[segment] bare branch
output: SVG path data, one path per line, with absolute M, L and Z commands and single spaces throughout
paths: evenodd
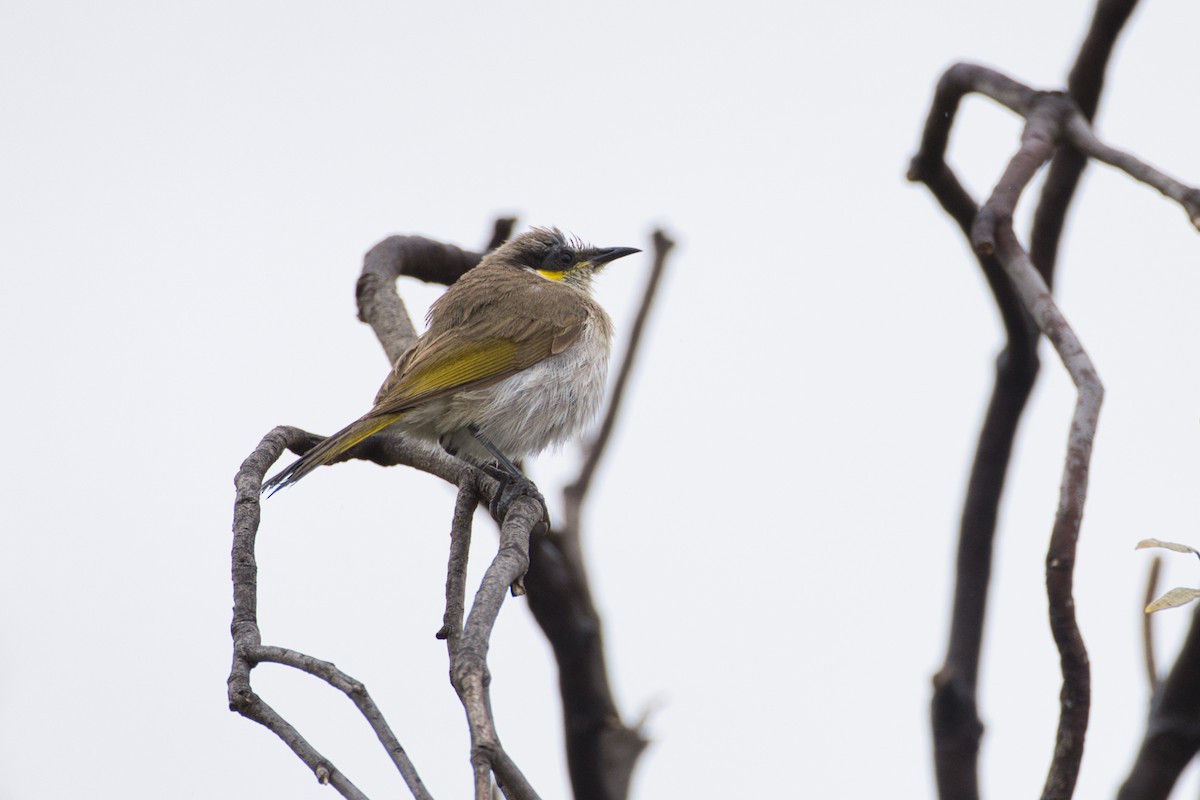
M 472 743 L 471 758 L 476 778 L 476 800 L 486 800 L 490 795 L 490 781 L 485 779 L 487 770 L 494 774 L 497 784 L 510 800 L 532 800 L 537 794 L 504 750 L 498 737 L 490 703 L 490 674 L 487 667 L 486 657 L 491 631 L 510 586 L 526 573 L 529 563 L 529 541 L 531 530 L 541 522 L 543 510 L 539 502 L 523 495 L 513 502 L 501 527 L 499 550 L 485 574 L 474 600 L 461 635 L 451 630 L 447 636 L 452 682 L 466 710 Z
M 1097 138 L 1086 120 L 1078 115 L 1069 120 L 1066 126 L 1066 134 L 1070 142 L 1079 150 L 1089 156 L 1122 170 L 1135 179 L 1150 186 L 1181 205 L 1194 227 L 1200 229 L 1200 189 L 1186 185 L 1130 154 L 1108 145 Z
M 426 282 L 449 285 L 482 260 L 483 254 L 418 236 L 390 236 L 375 245 L 365 254 L 363 270 L 357 284 L 356 291 L 360 320 L 372 326 L 390 362 L 394 363 L 416 340 L 417 335 L 403 302 L 396 289 L 396 279 L 401 276 L 413 277 Z M 488 249 L 501 237 L 510 235 L 515 219 L 498 219 Z
M 1069 797 L 1073 789 L 1086 728 L 1088 672 L 1087 656 L 1075 622 L 1071 589 L 1071 572 L 1085 493 L 1092 438 L 1103 392 L 1091 365 L 1067 325 L 1051 312 L 1047 293 L 1047 314 L 1038 322 L 1059 351 L 1080 393 L 1073 424 L 1059 510 L 1047 560 L 1047 583 L 1051 601 L 1051 625 L 1062 656 L 1064 683 L 1058 742 L 1045 793 L 1045 797 Z M 1115 165 L 1181 204 L 1194 224 L 1200 224 L 1200 193 L 1098 140 L 1081 114 L 1068 108 L 1057 110 L 1054 126 L 1081 152 Z M 1012 218 L 1008 201 L 1013 186 L 1028 180 L 1028 163 L 1021 163 L 1015 158 L 1001 183 L 1006 189 L 993 196 L 998 206 L 997 219 Z M 1038 127 L 1038 114 L 1033 114 L 1027 129 L 1025 155 L 1030 164 L 1040 157 L 1045 141 Z M 1008 250 L 1012 260 L 1001 257 L 1008 269 L 1023 270 L 1021 250 L 1014 237 L 997 231 L 1005 240 L 1000 246 Z M 984 250 L 990 245 L 985 230 L 976 243 Z
M 576 480 L 564 489 L 569 527 L 577 529 L 577 522 L 570 522 L 573 514 L 577 521 L 580 505 L 590 486 L 593 475 L 604 454 L 620 411 L 627 384 L 640 347 L 645 326 L 664 272 L 667 256 L 675 243 L 663 230 L 656 230 L 653 235 L 653 263 L 617 374 L 613 390 L 608 402 L 603 420 L 595 437 L 588 446 L 582 467 Z
M 487 764 L 510 799 L 535 798 L 536 794 L 500 746 L 487 698 L 486 643 L 504 597 L 495 598 L 495 580 L 511 575 L 505 587 L 517 581 L 527 568 L 529 531 L 541 521 L 541 503 L 527 496 L 514 500 L 502 525 L 500 550 L 477 595 L 465 631 L 461 628 L 467 550 L 469 546 L 471 517 L 480 497 L 490 500 L 497 487 L 495 481 L 453 459 L 428 448 L 416 447 L 399 436 L 383 441 L 369 454 L 381 463 L 407 463 L 459 482 L 460 490 L 453 523 L 446 623 L 442 630 L 452 652 L 452 673 L 472 726 L 474 762 Z M 234 595 L 234 662 L 229 681 L 230 708 L 274 731 L 322 781 L 332 784 L 348 798 L 365 798 L 359 790 L 250 688 L 250 671 L 261 661 L 277 662 L 310 673 L 345 693 L 363 713 L 417 799 L 430 797 L 410 761 L 363 685 L 330 663 L 284 648 L 263 646 L 256 618 L 257 569 L 253 546 L 261 515 L 260 492 L 264 474 L 286 447 L 301 453 L 320 439 L 296 428 L 279 427 L 270 432 L 243 464 L 234 481 L 238 491 L 235 505 L 233 561 Z
M 310 440 L 309 435 L 297 429 L 280 427 L 269 432 L 242 465 L 234 479 L 236 490 L 232 560 L 234 604 L 231 632 L 233 637 L 234 655 L 228 686 L 229 708 L 263 725 L 280 737 L 314 773 L 320 782 L 332 784 L 345 798 L 366 799 L 359 789 L 250 688 L 250 672 L 260 661 L 276 661 L 313 674 L 346 693 L 371 725 L 415 797 L 423 800 L 429 796 L 406 754 L 361 683 L 340 672 L 331 664 L 288 650 L 263 646 L 257 620 L 257 568 L 254 546 L 261 517 L 260 492 L 263 475 L 287 446 L 303 448 Z
M 237 687 L 236 694 L 232 680 L 230 684 L 231 709 L 271 730 L 313 771 L 319 782 L 324 785 L 332 785 L 346 800 L 368 800 L 366 796 L 342 773 L 332 763 L 313 748 L 296 730 L 255 694 L 247 688 Z
M 1020 114 L 1025 114 L 1036 95 L 1035 91 L 994 70 L 969 63 L 958 63 L 949 68 L 939 79 L 918 150 L 911 163 L 907 176 L 909 180 L 927 183 L 944 179 L 949 171 L 945 158 L 951 128 L 961 101 L 966 94 L 976 92 L 987 95 Z
M 1051 535 L 1046 565 L 1051 630 L 1059 650 L 1063 684 L 1060 696 L 1060 716 L 1055 751 L 1043 793 L 1044 800 L 1071 798 L 1078 775 L 1090 706 L 1090 670 L 1087 655 L 1075 618 L 1072 592 L 1075 555 L 1086 495 L 1091 453 L 1104 389 L 1086 352 L 1054 302 L 1049 289 L 1018 242 L 1012 227 L 1012 216 L 1017 200 L 1039 167 L 1048 160 L 1074 105 L 1062 95 L 1041 93 L 1031 109 L 1021 144 L 971 229 L 977 252 L 997 255 L 1025 307 L 1056 350 L 1079 392 L 1070 430 L 1059 505 Z
M 996 378 L 975 454 L 961 519 L 950 633 L 944 663 L 933 678 L 934 693 L 931 703 L 936 779 L 942 800 L 974 800 L 979 796 L 977 762 L 983 727 L 977 711 L 976 689 L 998 509 L 1017 427 L 1039 369 L 1036 325 L 1023 306 L 995 256 L 975 254 L 990 287 L 1006 331 L 1007 342 L 996 362 Z M 979 208 L 944 160 L 949 131 L 973 67 L 958 64 L 939 81 L 917 155 L 913 158 L 908 178 L 923 181 L 968 238 Z
M 531 563 L 526 579 L 530 608 L 554 649 L 559 671 L 569 771 L 576 800 L 620 800 L 627 797 L 635 763 L 647 744 L 638 727 L 623 724 L 607 676 L 599 615 L 591 597 L 581 545 L 581 509 L 595 471 L 606 450 L 642 338 L 673 241 L 662 231 L 656 231 L 653 240 L 654 260 L 642 298 L 600 430 L 585 453 L 578 478 L 564 489 L 565 521 L 549 536 L 535 536 L 531 544 Z
M 449 483 L 459 484 L 465 474 L 474 471 L 468 465 L 439 449 L 401 435 L 391 434 L 385 431 L 365 440 L 331 462 L 334 464 L 349 460 L 366 460 L 381 466 L 405 465 L 440 478 Z M 297 455 L 303 455 L 325 437 L 288 426 L 282 426 L 272 431 L 288 437 L 287 448 Z
M 348 696 L 367 720 L 408 786 L 413 796 L 419 800 L 431 800 L 431 796 L 418 775 L 414 766 L 377 706 L 369 695 L 365 685 L 342 672 L 333 664 L 285 648 L 261 646 L 247 650 L 247 657 L 256 663 L 269 662 L 287 665 L 322 679 Z
M 1152 693 L 1157 691 L 1160 681 L 1155 658 L 1153 634 L 1153 616 L 1145 612 L 1142 617 L 1144 663 L 1148 682 Z M 1158 594 L 1159 579 L 1162 563 L 1162 557 L 1155 556 L 1150 565 L 1144 599 L 1143 607 L 1149 606 Z
M 1070 204 L 1087 161 L 1085 156 L 1069 145 L 1060 144 L 1055 150 L 1035 213 L 1030 239 L 1030 257 L 1048 285 L 1052 287 L 1061 235 Z M 1087 34 L 1068 77 L 1067 91 L 1087 121 L 1093 120 L 1098 108 L 1108 63 L 1117 40 L 1138 0 L 1099 0 Z
M 446 583 L 446 607 L 442 626 L 436 637 L 447 640 L 451 657 L 461 637 L 465 607 L 466 579 L 474 513 L 478 504 L 478 490 L 470 478 L 465 478 L 460 484 L 451 529 L 451 540 Z
M 1022 91 L 1013 81 L 988 69 L 969 64 L 957 64 L 949 69 L 939 81 L 922 136 L 920 147 L 909 168 L 908 179 L 925 183 L 938 201 L 969 238 L 979 207 L 962 186 L 945 160 L 949 133 L 962 97 L 973 89 L 972 81 L 978 78 L 982 85 L 993 84 L 1014 85 L 1013 93 L 1020 94 L 1022 106 L 1032 104 L 1033 90 Z M 998 306 L 1008 339 L 998 367 L 998 381 L 991 403 L 1015 407 L 1018 416 L 1025 402 L 1020 399 L 1022 383 L 1032 384 L 1038 368 L 1036 349 L 1036 327 L 1017 298 L 999 263 L 994 257 L 976 254 Z M 1016 420 L 1009 424 L 996 417 L 998 427 L 1015 429 Z M 1006 452 L 1009 448 L 997 439 L 993 443 Z M 984 452 L 982 439 L 978 453 Z
M 499 247 L 510 238 L 517 222 L 516 218 L 510 217 L 501 217 L 496 220 L 494 224 L 492 233 L 488 243 L 485 248 L 485 251 L 489 252 Z
M 971 229 L 971 239 L 976 252 L 989 256 L 997 250 L 995 238 L 1000 230 L 1012 227 L 1012 217 L 1018 199 L 1038 169 L 1050 159 L 1066 121 L 1077 109 L 1066 95 L 1055 93 L 1035 93 L 1028 106 L 1026 114 L 1027 120 L 1022 137 L 1022 144 L 1007 166 L 989 199 L 977 214 Z
M 1046 559 L 1046 576 L 1051 630 L 1059 651 L 1063 684 L 1060 696 L 1060 716 L 1054 756 L 1042 795 L 1043 800 L 1065 800 L 1073 794 L 1080 764 L 1090 708 L 1090 670 L 1087 653 L 1075 618 L 1073 592 L 1073 568 L 1087 490 L 1091 454 L 1104 389 L 1086 352 L 1053 301 L 1049 290 L 1017 241 L 1010 226 L 995 232 L 999 257 L 1040 328 L 1054 346 L 1078 391 L 1068 442 L 1068 450 L 1060 492 L 1060 498 Z
M 1118 800 L 1167 800 L 1181 772 L 1200 750 L 1200 606 L 1193 614 L 1190 628 L 1176 662 L 1165 679 L 1158 685 L 1151 707 L 1145 735 L 1130 773 L 1117 795 Z
M 1033 265 L 1045 280 L 1046 293 L 1052 280 L 1063 222 L 1086 158 L 1065 140 L 1074 127 L 1091 135 L 1089 121 L 1095 114 L 1111 49 L 1137 0 L 1101 0 L 1070 77 L 1069 87 L 1079 106 L 1068 98 L 1036 92 L 986 68 L 960 64 L 947 71 L 938 86 L 918 153 L 909 170 L 910 179 L 924 181 L 971 239 L 1004 319 L 1008 342 L 997 363 L 997 379 L 975 457 L 962 521 L 950 642 L 945 663 L 934 679 L 933 717 L 938 785 L 942 798 L 978 798 L 977 757 L 982 728 L 975 708 L 975 688 L 997 507 L 1017 425 L 1037 371 L 1036 336 L 1024 303 L 1017 304 L 994 256 L 996 228 L 1011 230 L 1012 209 L 1034 171 L 1054 152 L 1054 159 L 1036 212 L 1032 241 Z M 1074 511 L 1065 502 L 1055 526 L 1047 568 L 1052 627 L 1063 658 L 1064 696 L 1056 758 L 1047 782 L 1046 796 L 1069 796 L 1073 790 L 1087 714 L 1075 701 L 1081 691 L 1086 699 L 1088 678 L 1086 654 L 1074 623 L 1069 576 L 1079 526 L 1070 522 Z M 979 214 L 944 159 L 950 128 L 962 95 L 973 90 L 983 93 L 1028 118 L 1022 148 L 1011 162 L 988 205 Z M 1063 490 L 1085 487 L 1090 440 L 1079 428 L 1094 424 L 1100 397 L 1100 384 L 1090 385 L 1095 371 L 1088 368 L 1071 374 L 1081 388 Z M 1189 189 L 1159 181 L 1160 191 L 1184 202 L 1196 199 Z M 1010 273 L 1016 259 L 1010 258 L 1005 266 Z M 1195 221 L 1194 208 L 1184 205 Z

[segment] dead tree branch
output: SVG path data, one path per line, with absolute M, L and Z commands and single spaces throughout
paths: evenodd
M 1149 686 L 1152 694 L 1157 691 L 1161 681 L 1159 676 L 1155 658 L 1153 628 L 1153 614 L 1143 613 L 1142 618 L 1143 648 L 1143 657 Z M 1149 606 L 1159 595 L 1158 587 L 1162 564 L 1162 559 L 1156 555 L 1152 560 L 1147 577 L 1147 583 L 1144 596 L 1143 606 Z
M 1181 650 L 1169 674 L 1159 684 L 1153 695 L 1146 732 L 1129 775 L 1117 794 L 1118 800 L 1167 800 L 1180 774 L 1200 750 L 1200 605 L 1193 614 L 1190 628 Z
M 975 253 L 995 299 L 1008 339 L 996 362 L 995 382 L 974 458 L 961 520 L 950 634 L 944 664 L 933 677 L 934 693 L 931 705 L 936 780 L 942 800 L 974 800 L 979 797 L 977 762 L 983 727 L 977 712 L 976 692 L 996 519 L 1017 427 L 1039 369 L 1036 326 L 1013 289 L 995 255 Z M 918 151 L 907 174 L 910 180 L 924 182 L 968 238 L 979 209 L 944 159 L 951 129 L 960 101 L 972 85 L 963 65 L 958 65 L 947 72 L 939 82 Z
M 468 717 L 472 743 L 471 759 L 476 771 L 476 800 L 487 800 L 490 796 L 490 780 L 484 780 L 488 772 L 494 775 L 498 786 L 510 800 L 532 800 L 538 796 L 500 745 L 491 709 L 489 689 L 491 680 L 485 659 L 492 629 L 506 594 L 528 569 L 530 530 L 542 520 L 541 506 L 530 497 L 521 497 L 514 504 L 501 528 L 499 550 L 481 582 L 461 634 L 449 637 L 452 682 L 462 701 Z
M 1064 94 L 1038 93 L 1021 107 L 1028 121 L 1020 146 L 972 226 L 972 241 L 978 253 L 997 256 L 1027 311 L 1053 344 L 1079 393 L 1071 425 L 1059 505 L 1052 531 L 1046 565 L 1051 630 L 1060 654 L 1063 685 L 1060 700 L 1060 718 L 1054 755 L 1042 798 L 1070 798 L 1077 779 L 1090 706 L 1090 672 L 1087 653 L 1076 623 L 1072 591 L 1075 555 L 1086 495 L 1091 453 L 1104 389 L 1083 346 L 1055 304 L 1048 287 L 1017 240 L 1011 221 L 1017 200 L 1040 167 L 1050 159 L 1069 118 L 1080 113 Z
M 1120 169 L 1136 180 L 1154 188 L 1168 198 L 1177 202 L 1184 210 L 1193 226 L 1200 230 L 1200 189 L 1188 186 L 1128 153 L 1110 146 L 1098 139 L 1087 122 L 1077 115 L 1068 120 L 1065 133 L 1068 140 L 1077 150 L 1095 159 Z
M 1071 798 L 1078 775 L 1090 708 L 1090 669 L 1087 652 L 1075 619 L 1073 592 L 1073 571 L 1087 488 L 1091 454 L 1104 390 L 1087 353 L 1053 301 L 1048 289 L 1017 241 L 1010 224 L 997 232 L 998 255 L 1042 331 L 1054 346 L 1078 391 L 1068 442 L 1068 449 L 1059 502 L 1046 559 L 1046 575 L 1051 630 L 1059 651 L 1063 684 L 1060 696 L 1060 716 L 1054 755 L 1042 796 L 1044 800 Z
M 622 800 L 627 797 L 636 760 L 648 743 L 637 725 L 631 727 L 622 722 L 607 676 L 600 620 L 591 595 L 581 545 L 581 510 L 594 474 L 606 450 L 640 346 L 644 330 L 673 242 L 662 230 L 653 235 L 653 264 L 642 298 L 598 433 L 587 447 L 578 478 L 564 489 L 565 520 L 548 535 L 534 538 L 526 583 L 531 611 L 552 645 L 559 671 L 568 764 L 575 800 Z
M 308 743 L 303 736 L 252 690 L 250 680 L 251 670 L 261 662 L 280 663 L 316 676 L 342 692 L 356 705 L 373 729 L 415 798 L 425 800 L 430 797 L 410 760 L 364 686 L 329 663 L 284 648 L 263 646 L 257 620 L 257 566 L 254 547 L 261 516 L 261 486 L 264 474 L 286 447 L 303 450 L 311 446 L 310 435 L 293 428 L 277 428 L 266 435 L 254 452 L 244 461 L 235 478 L 236 491 L 232 561 L 234 604 L 231 632 L 234 646 L 233 662 L 228 682 L 228 696 L 231 709 L 261 724 L 279 736 L 314 773 L 321 783 L 332 785 L 343 797 L 353 800 L 365 800 L 365 795 L 327 759 Z
M 497 735 L 489 697 L 490 674 L 487 668 L 486 655 L 491 631 L 508 588 L 516 585 L 528 567 L 530 530 L 541 521 L 541 507 L 529 497 L 520 498 L 502 526 L 499 550 L 478 591 L 464 628 L 466 576 L 474 512 L 480 498 L 480 489 L 473 479 L 477 471 L 460 483 L 452 525 L 446 587 L 446 609 L 443 626 L 436 636 L 447 641 L 452 682 L 466 710 L 472 743 L 471 759 L 474 771 L 476 800 L 490 800 L 493 774 L 498 785 L 510 800 L 533 800 L 537 795 L 503 748 Z
M 596 435 L 589 445 L 578 478 L 563 490 L 568 504 L 568 520 L 573 513 L 578 519 L 579 507 L 590 486 L 592 478 L 604 454 L 618 418 L 628 382 L 640 348 L 644 331 L 665 267 L 667 256 L 675 243 L 661 230 L 656 230 L 653 235 L 653 262 L 625 350 L 618 367 L 612 394 L 607 405 L 604 417 Z
M 1052 629 L 1063 661 L 1064 691 L 1056 753 L 1045 791 L 1047 797 L 1067 797 L 1073 790 L 1087 717 L 1087 657 L 1074 622 L 1071 576 L 1095 421 L 1102 391 L 1089 362 L 1050 299 L 1049 291 L 1066 212 L 1088 157 L 1111 163 L 1183 205 L 1194 224 L 1197 220 L 1197 192 L 1098 140 L 1091 128 L 1112 47 L 1136 2 L 1101 0 L 1068 82 L 1069 95 L 1038 92 L 995 71 L 967 64 L 954 65 L 939 81 L 918 152 L 910 166 L 909 179 L 926 183 L 942 206 L 967 233 L 994 294 L 1009 339 L 997 362 L 997 379 L 977 449 L 962 519 L 950 640 L 945 663 L 936 676 L 932 713 L 939 794 L 944 798 L 978 798 L 977 763 L 981 727 L 975 701 L 980 649 L 997 509 L 1016 429 L 1038 369 L 1034 322 L 1053 339 L 1080 393 L 1072 426 L 1060 505 L 1047 558 L 1047 581 Z M 1024 116 L 1027 122 L 1022 144 L 986 206 L 979 210 L 944 160 L 949 134 L 961 98 L 971 91 L 981 93 Z M 1012 209 L 1036 170 L 1052 157 L 1052 165 L 1035 216 L 1030 260 L 1012 232 Z M 1014 295 L 1013 275 L 1022 275 L 1018 294 Z M 1031 315 L 1031 302 L 1039 303 L 1043 311 Z
M 1052 287 L 1061 236 L 1070 204 L 1088 160 L 1086 156 L 1069 145 L 1058 145 L 1055 150 L 1035 213 L 1030 238 L 1030 257 L 1048 285 Z M 1068 76 L 1067 91 L 1087 121 L 1094 121 L 1105 80 L 1107 67 L 1117 40 L 1135 7 L 1138 0 L 1099 0 L 1087 33 Z
M 360 320 L 372 326 L 391 365 L 416 341 L 417 335 L 405 306 L 396 289 L 396 280 L 403 275 L 429 283 L 436 283 L 448 286 L 481 261 L 484 253 L 471 251 L 418 236 L 394 235 L 383 240 L 366 252 L 362 274 L 357 282 L 356 293 Z M 510 236 L 516 221 L 511 217 L 496 220 L 487 250 L 495 249 Z

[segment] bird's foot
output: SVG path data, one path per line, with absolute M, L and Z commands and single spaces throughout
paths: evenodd
M 524 495 L 535 500 L 541 508 L 541 522 L 534 528 L 534 532 L 545 532 L 549 530 L 550 520 L 547 507 L 543 496 L 533 482 L 523 475 L 513 475 L 501 467 L 494 465 L 482 466 L 483 471 L 498 482 L 499 486 L 489 505 L 490 512 L 496 521 L 502 525 L 513 502 Z

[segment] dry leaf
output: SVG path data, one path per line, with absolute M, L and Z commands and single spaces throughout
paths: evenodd
M 1200 555 L 1197 550 L 1187 545 L 1153 539 L 1145 539 L 1138 542 L 1135 549 L 1162 548 L 1177 552 L 1197 554 Z
M 1200 597 L 1200 590 L 1183 587 L 1178 587 L 1170 590 L 1148 605 L 1145 609 L 1145 613 L 1149 614 L 1162 610 L 1187 604 Z

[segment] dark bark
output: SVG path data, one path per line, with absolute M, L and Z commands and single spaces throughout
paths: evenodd
M 416 800 L 429 800 L 429 795 L 410 760 L 364 686 L 329 663 L 286 648 L 263 646 L 257 620 L 257 571 L 255 541 L 261 517 L 261 486 L 264 474 L 286 447 L 302 451 L 312 447 L 312 435 L 294 428 L 280 427 L 268 433 L 252 454 L 242 464 L 235 478 L 236 495 L 231 558 L 234 602 L 231 630 L 233 641 L 233 661 L 227 687 L 230 708 L 272 731 L 313 771 L 319 782 L 331 785 L 347 800 L 365 800 L 365 796 L 357 787 L 251 688 L 251 671 L 261 662 L 279 663 L 314 675 L 345 694 L 356 706 L 373 729 Z
M 1005 329 L 1007 342 L 996 361 L 995 382 L 973 461 L 960 526 L 950 633 L 944 662 L 933 678 L 934 693 L 931 705 L 935 769 L 939 795 L 944 800 L 974 800 L 979 797 L 977 766 L 983 726 L 978 716 L 976 693 L 994 537 L 999 505 L 1017 428 L 1039 368 L 1036 325 L 1020 302 L 995 255 L 975 254 L 986 278 Z M 967 65 L 955 65 L 939 82 L 918 154 L 914 157 L 908 178 L 924 182 L 969 240 L 979 208 L 945 161 L 949 132 L 961 99 L 973 84 L 974 69 Z
M 979 719 L 976 698 L 979 662 L 998 509 L 1018 425 L 1039 369 L 1036 328 L 1029 313 L 1016 298 L 994 255 L 993 245 L 975 250 L 1004 323 L 1007 342 L 997 361 L 995 382 L 976 450 L 961 520 L 950 636 L 943 665 L 934 677 L 934 696 L 931 705 L 936 774 L 940 798 L 978 799 L 978 755 L 983 726 Z M 920 149 L 909 172 L 910 179 L 924 181 L 969 239 L 980 222 L 975 201 L 966 193 L 944 159 L 949 134 L 961 97 L 968 91 L 988 91 L 1000 102 L 1028 115 L 1035 95 L 1033 91 L 967 65 L 957 65 L 942 77 L 930 111 Z M 1057 145 L 1036 212 L 1031 239 L 1031 260 L 1048 287 L 1052 285 L 1062 228 L 1086 160 L 1072 145 Z M 1113 45 L 1137 0 L 1101 1 L 1071 73 L 1067 87 L 1088 122 L 1094 118 Z M 1063 563 L 1056 561 L 1047 575 L 1061 601 L 1064 588 L 1069 601 L 1071 583 L 1060 580 Z M 1004 198 L 1009 224 L 1016 197 Z
M 627 797 L 636 760 L 647 744 L 638 726 L 629 727 L 621 720 L 607 675 L 600 618 L 592 600 L 580 544 L 582 509 L 596 468 L 604 456 L 639 349 L 643 332 L 672 243 L 660 230 L 654 237 L 654 262 L 628 342 L 598 434 L 588 446 L 578 478 L 564 490 L 565 519 L 549 536 L 535 538 L 526 583 L 530 608 L 552 646 L 558 666 L 569 772 L 575 800 L 620 800 Z
M 1180 774 L 1200 750 L 1200 604 L 1193 613 L 1191 626 L 1182 648 L 1169 674 L 1158 686 L 1152 700 L 1146 731 L 1133 766 L 1117 796 L 1119 800 L 1167 800 Z

